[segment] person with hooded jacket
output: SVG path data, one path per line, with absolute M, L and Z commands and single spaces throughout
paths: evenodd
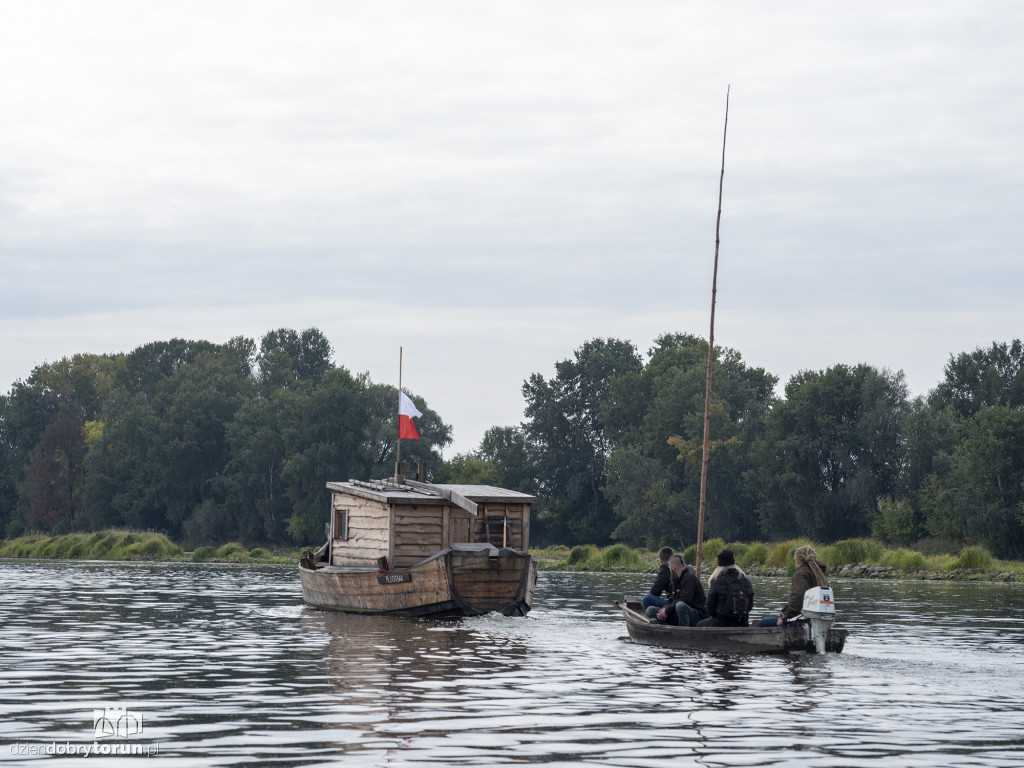
M 697 626 L 712 626 L 745 627 L 749 625 L 748 615 L 753 605 L 754 595 L 752 585 L 749 579 L 735 563 L 734 553 L 728 549 L 720 551 L 717 561 L 718 565 L 709 578 L 709 586 L 705 608 L 710 617 L 699 622 Z M 741 589 L 746 598 L 745 612 L 740 617 L 733 614 L 727 600 L 731 584 L 739 583 Z
M 758 627 L 782 626 L 799 616 L 802 612 L 804 593 L 814 587 L 829 587 L 828 579 L 817 560 L 817 552 L 811 547 L 807 545 L 796 548 L 794 554 L 794 561 L 796 568 L 792 578 L 790 595 L 788 603 L 779 612 L 778 616 L 762 618 L 758 623 Z

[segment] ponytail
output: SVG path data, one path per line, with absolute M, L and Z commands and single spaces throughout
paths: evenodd
M 829 586 L 827 577 L 817 560 L 817 554 L 815 550 L 807 544 L 796 549 L 794 553 L 795 557 L 808 565 L 815 579 L 817 586 L 822 587 Z

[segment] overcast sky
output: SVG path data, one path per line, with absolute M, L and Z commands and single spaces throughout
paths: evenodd
M 644 354 L 662 332 L 707 334 L 726 90 L 731 85 L 715 340 L 786 381 L 797 371 L 861 362 L 905 373 L 912 395 L 937 385 L 951 355 L 1024 336 L 1024 190 L 1024 2 L 643 2 L 561 1 L 185 2 L 0 0 L 0 392 L 41 364 L 79 353 L 127 352 L 147 342 L 182 337 L 220 342 L 281 327 L 321 329 L 334 346 L 337 364 L 397 385 L 400 346 L 404 348 L 403 383 L 453 426 L 455 441 L 445 455 L 476 449 L 486 428 L 523 420 L 522 382 L 535 372 L 552 377 L 555 364 L 594 336 L 628 339 Z

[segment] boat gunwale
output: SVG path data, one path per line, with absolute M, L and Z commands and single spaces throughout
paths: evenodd
M 449 546 L 430 557 L 411 566 L 391 569 L 385 571 L 359 566 L 328 566 L 309 568 L 300 559 L 299 568 L 304 603 L 311 608 L 349 613 L 419 617 L 474 616 L 496 610 L 507 615 L 524 615 L 530 610 L 537 570 L 536 560 L 527 552 L 506 548 L 495 548 L 487 546 L 464 548 Z M 369 581 L 382 574 L 414 574 L 434 570 L 439 566 L 444 575 L 445 595 L 437 595 L 442 599 L 430 602 L 418 602 L 414 599 L 404 606 L 393 608 L 366 608 L 350 605 L 326 604 L 313 598 L 309 591 L 314 582 L 322 583 L 345 577 L 358 577 L 367 587 L 376 590 Z M 454 560 L 465 561 L 480 559 L 488 558 L 522 562 L 516 594 L 504 607 L 482 610 L 474 605 L 475 600 L 460 593 L 453 574 Z
M 615 605 L 623 612 L 630 638 L 643 644 L 653 644 L 676 649 L 706 652 L 759 654 L 800 652 L 805 651 L 813 653 L 813 644 L 808 639 L 802 627 L 791 626 L 775 627 L 722 627 L 718 626 L 696 627 L 683 627 L 652 622 L 627 604 L 616 601 Z M 841 653 L 848 635 L 848 630 L 830 627 L 829 634 L 834 637 L 835 643 L 831 653 Z

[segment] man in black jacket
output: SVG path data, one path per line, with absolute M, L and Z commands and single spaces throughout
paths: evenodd
M 653 606 L 647 609 L 646 613 L 649 618 L 656 618 L 661 622 L 681 626 L 694 626 L 707 615 L 705 611 L 706 594 L 693 568 L 685 565 L 680 555 L 674 554 L 667 560 L 670 571 L 669 597 L 667 604 L 659 610 Z
M 668 601 L 662 595 L 669 587 L 671 573 L 666 561 L 674 554 L 671 547 L 664 546 L 659 550 L 658 555 L 660 564 L 649 592 L 642 597 L 642 606 L 645 610 L 652 606 L 663 608 Z

